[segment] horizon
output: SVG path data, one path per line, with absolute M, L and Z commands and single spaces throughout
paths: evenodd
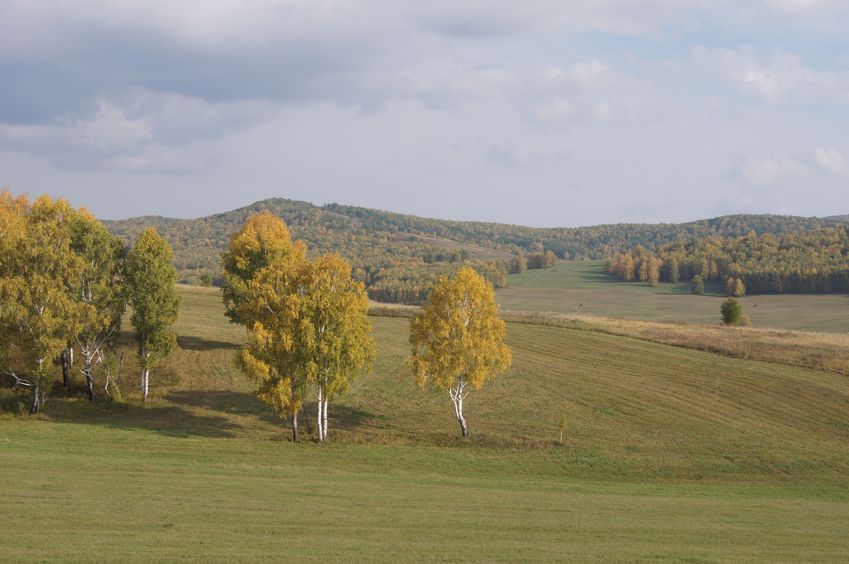
M 429 220 L 459 222 L 463 223 L 468 222 L 491 224 L 499 224 L 538 229 L 575 229 L 595 227 L 610 225 L 678 225 L 718 219 L 725 217 L 740 216 L 765 216 L 811 218 L 825 220 L 849 215 L 840 213 L 818 216 L 804 216 L 793 214 L 780 214 L 761 212 L 723 214 L 709 217 L 700 217 L 678 221 L 636 222 L 630 222 L 626 221 L 576 225 L 528 225 L 516 223 L 476 220 L 455 219 L 412 214 L 381 208 L 373 208 L 340 202 L 332 202 L 318 203 L 279 196 L 271 196 L 229 209 L 199 215 L 182 217 L 154 214 L 149 214 L 116 218 L 104 217 L 97 217 L 99 221 L 118 222 L 149 217 L 173 220 L 192 221 L 225 214 L 254 206 L 272 200 L 281 200 L 302 203 L 318 208 L 323 208 L 330 205 L 336 205 L 373 210 L 392 214 L 407 215 Z M 54 197 L 61 197 L 46 193 L 34 195 L 12 191 L 15 195 L 25 195 L 31 199 L 43 195 Z M 78 205 L 69 199 L 69 203 L 75 207 L 88 207 Z

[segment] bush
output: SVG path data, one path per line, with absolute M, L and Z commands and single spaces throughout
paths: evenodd
M 724 301 L 721 306 L 721 314 L 723 323 L 727 325 L 741 325 L 744 319 L 749 319 L 743 315 L 742 305 L 735 299 L 731 298 Z
M 691 290 L 693 294 L 702 295 L 704 292 L 704 282 L 701 276 L 697 275 L 692 278 L 691 286 Z

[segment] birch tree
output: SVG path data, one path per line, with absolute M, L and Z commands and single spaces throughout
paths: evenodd
M 295 346 L 309 382 L 315 386 L 317 403 L 317 422 L 319 441 L 326 442 L 328 437 L 328 411 L 329 401 L 345 393 L 357 376 L 369 368 L 374 360 L 375 346 L 368 317 L 368 297 L 363 284 L 352 279 L 350 265 L 337 254 L 325 254 L 303 267 L 301 287 L 304 291 L 300 297 Z
M 139 362 L 141 369 L 141 388 L 143 400 L 147 399 L 149 391 L 149 380 L 150 370 L 158 366 L 170 354 L 176 343 L 176 336 L 172 327 L 177 318 L 180 301 L 175 289 L 176 275 L 170 246 L 158 233 L 155 228 L 147 228 L 141 234 L 127 258 L 125 274 L 129 303 L 132 308 L 131 321 L 136 333 Z
M 95 368 L 103 359 L 106 352 L 115 342 L 120 331 L 121 319 L 125 309 L 126 297 L 123 288 L 122 264 L 124 249 L 120 241 L 111 235 L 103 225 L 87 212 L 81 212 L 70 226 L 71 248 L 83 261 L 82 268 L 78 271 L 76 279 L 72 280 L 72 296 L 80 305 L 78 331 L 74 337 L 80 351 L 82 364 L 81 371 L 85 378 L 90 401 L 94 401 Z M 63 371 L 67 370 L 68 358 L 63 350 Z
M 266 211 L 249 217 L 241 230 L 232 236 L 222 259 L 224 271 L 224 284 L 222 290 L 227 316 L 231 321 L 245 326 L 248 330 L 252 329 L 256 314 L 255 301 L 251 295 L 250 284 L 267 266 L 276 263 L 278 275 L 282 267 L 295 267 L 306 259 L 306 246 L 300 242 L 293 243 L 287 225 L 278 217 Z
M 511 363 L 511 352 L 504 342 L 505 322 L 498 317 L 493 288 L 471 268 L 464 267 L 452 278 L 442 277 L 433 291 L 421 314 L 411 320 L 410 342 L 412 349 L 408 362 L 420 387 L 428 386 L 448 393 L 453 405 L 455 416 L 464 437 L 470 436 L 464 413 L 464 401 L 471 389 L 480 389 L 488 378 L 507 369 Z
M 79 304 L 72 299 L 69 289 L 82 267 L 82 260 L 70 249 L 69 224 L 77 214 L 66 201 L 42 196 L 30 204 L 25 198 L 15 198 L 5 191 L 0 197 L 1 218 L 3 236 L 0 284 L 0 323 L 3 327 L 2 334 L 9 340 L 6 345 L 6 356 L 16 360 L 5 370 L 15 381 L 15 386 L 29 387 L 32 391 L 31 414 L 38 413 L 46 400 L 50 383 L 49 372 L 50 361 L 66 347 L 68 334 L 74 334 L 79 318 Z
M 293 441 L 299 441 L 298 415 L 302 407 L 305 393 L 305 377 L 296 360 L 292 338 L 298 303 L 292 297 L 304 292 L 298 288 L 299 272 L 306 258 L 306 247 L 300 242 L 292 242 L 288 228 L 280 218 L 266 211 L 249 217 L 241 230 L 233 235 L 223 256 L 224 278 L 223 296 L 227 317 L 233 322 L 243 325 L 248 331 L 248 345 L 241 355 L 241 363 L 245 372 L 257 378 L 259 399 L 271 406 L 281 418 L 292 418 Z
M 300 286 L 301 279 L 297 272 L 303 265 L 293 265 L 279 258 L 261 270 L 247 283 L 252 310 L 250 314 L 254 321 L 251 329 L 248 333 L 248 344 L 241 354 L 241 364 L 244 371 L 257 378 L 258 398 L 271 407 L 282 418 L 292 418 L 293 442 L 299 442 L 298 415 L 304 403 L 306 378 L 295 344 L 295 334 L 305 288 Z

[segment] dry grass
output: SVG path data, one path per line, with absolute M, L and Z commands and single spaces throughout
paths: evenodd
M 504 317 L 510 322 L 564 327 L 582 330 L 594 331 L 668 345 L 711 352 L 735 358 L 764 361 L 821 370 L 849 375 L 849 334 L 792 331 L 713 325 L 691 324 L 679 322 L 659 322 L 551 313 L 523 312 L 504 312 Z
M 763 361 L 803 367 L 849 375 L 849 335 L 840 333 L 808 332 L 715 325 L 649 321 L 548 312 L 502 311 L 503 318 L 511 323 L 560 327 L 628 337 L 656 343 L 710 352 L 734 358 Z M 372 302 L 370 312 L 373 316 L 410 318 L 421 310 L 416 306 L 407 306 Z

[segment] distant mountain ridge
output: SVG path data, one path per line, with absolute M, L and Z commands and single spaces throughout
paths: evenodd
M 286 221 L 294 237 L 305 241 L 312 252 L 337 252 L 349 260 L 355 268 L 355 273 L 372 289 L 423 277 L 422 272 L 430 272 L 425 278 L 431 279 L 450 265 L 470 259 L 485 262 L 507 261 L 516 254 L 550 250 L 562 258 L 574 259 L 599 258 L 640 245 L 647 247 L 712 235 L 731 237 L 746 235 L 750 232 L 780 234 L 846 224 L 849 215 L 823 218 L 771 215 L 732 215 L 678 224 L 613 224 L 573 228 L 538 228 L 495 223 L 433 219 L 335 203 L 319 206 L 306 202 L 271 197 L 234 210 L 195 219 L 180 219 L 151 216 L 103 222 L 115 234 L 130 242 L 147 226 L 155 226 L 174 248 L 175 262 L 182 280 L 196 283 L 203 274 L 216 275 L 219 271 L 220 256 L 230 237 L 251 214 L 267 210 Z

